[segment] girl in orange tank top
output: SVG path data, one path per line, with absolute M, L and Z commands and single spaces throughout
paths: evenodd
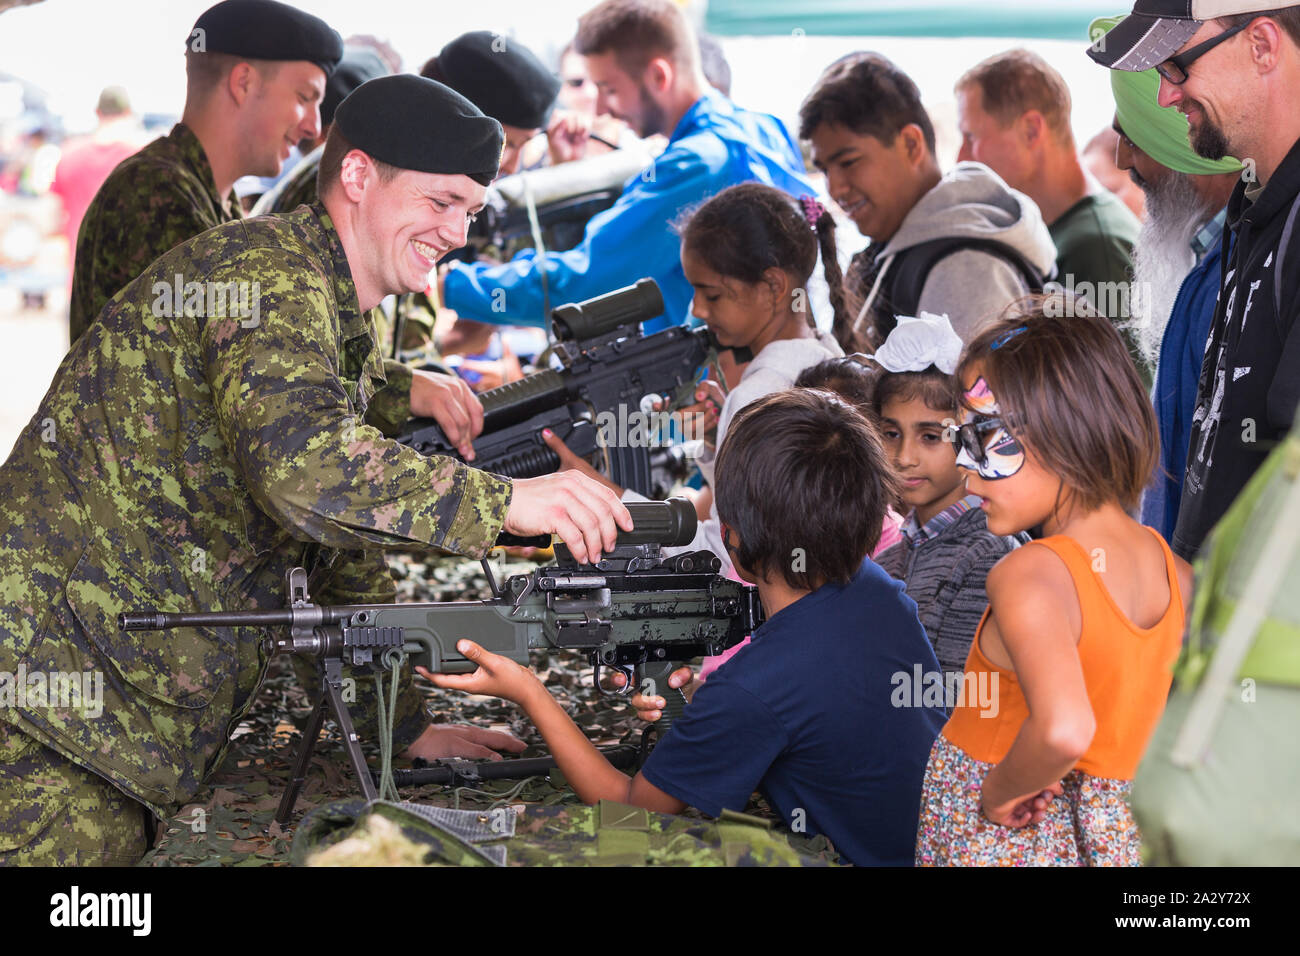
M 1028 299 L 969 343 L 957 373 L 962 384 L 965 421 L 955 435 L 969 490 L 983 498 L 990 531 L 999 535 L 1037 528 L 1047 536 L 1005 556 L 987 577 L 989 604 L 971 647 L 953 713 L 933 746 L 923 783 L 916 852 L 917 865 L 1138 865 L 1140 842 L 1128 801 L 1132 778 L 1164 706 L 1181 641 L 1192 573 L 1157 534 L 1129 517 L 1152 473 L 1159 450 L 1154 413 L 1126 349 L 1110 322 L 1061 295 Z

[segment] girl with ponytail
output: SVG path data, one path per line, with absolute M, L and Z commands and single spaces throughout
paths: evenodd
M 846 345 L 855 350 L 851 314 L 845 303 L 842 276 L 835 256 L 834 223 L 830 214 L 811 196 L 798 201 L 777 188 L 751 182 L 729 187 L 691 211 L 677 226 L 682 239 L 681 258 L 685 275 L 694 290 L 692 313 L 709 327 L 722 347 L 753 354 L 739 378 L 725 393 L 718 383 L 705 381 L 695 394 L 701 404 L 681 410 L 688 421 L 693 413 L 717 414 L 716 436 L 697 461 L 706 482 L 712 486 L 714 457 L 724 441 L 729 424 L 738 411 L 763 396 L 792 387 L 801 370 L 843 355 Z M 819 332 L 810 309 L 806 285 L 817 264 L 820 248 L 834 313 L 831 334 Z M 696 504 L 703 520 L 691 550 L 707 548 L 729 565 L 710 491 L 706 489 Z M 561 457 L 562 467 L 576 467 L 610 485 L 609 481 L 569 451 L 555 435 L 543 435 L 547 443 Z

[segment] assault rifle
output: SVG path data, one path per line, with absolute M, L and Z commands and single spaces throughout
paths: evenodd
M 686 703 L 680 690 L 668 687 L 667 676 L 681 664 L 705 655 L 715 655 L 742 641 L 764 618 L 755 588 L 718 575 L 720 560 L 708 550 L 664 557 L 662 548 L 689 545 L 697 526 L 693 504 L 679 497 L 667 502 L 628 502 L 635 529 L 619 533 L 616 548 L 595 564 L 578 564 L 564 544 L 556 544 L 556 564 L 510 577 L 498 586 L 485 559 L 493 599 L 465 602 L 324 606 L 311 602 L 305 570 L 296 567 L 286 573 L 288 605 L 285 609 L 170 613 L 153 610 L 119 614 L 121 631 L 197 627 L 259 627 L 288 629 L 266 639 L 267 652 L 316 656 L 323 665 L 323 684 L 295 761 L 292 779 L 275 817 L 282 826 L 288 823 L 328 707 L 333 709 L 354 771 L 368 800 L 378 797 L 342 695 L 344 665 L 397 668 L 405 657 L 435 673 L 470 673 L 477 667 L 455 649 L 457 640 L 468 637 L 488 650 L 527 665 L 531 648 L 568 649 L 585 653 L 594 667 L 593 682 L 601 695 L 629 695 L 638 690 L 664 697 L 667 704 L 658 725 L 665 734 Z M 628 678 L 622 689 L 608 692 L 599 681 L 605 668 L 619 670 Z M 550 543 L 516 538 L 502 543 Z
M 481 393 L 485 427 L 474 443 L 476 468 L 518 479 L 553 473 L 560 461 L 540 437 L 541 430 L 549 427 L 578 456 L 588 458 L 600 451 L 605 458 L 602 469 L 618 485 L 650 497 L 655 492 L 650 440 L 632 445 L 601 442 L 597 420 L 606 415 L 618 420 L 648 411 L 646 396 L 666 397 L 668 410 L 691 403 L 698 371 L 715 356 L 716 344 L 707 329 L 670 328 L 644 337 L 639 325 L 665 311 L 661 292 L 653 279 L 645 278 L 631 286 L 579 303 L 562 306 L 552 311 L 552 328 L 557 341 L 553 350 L 563 367 L 536 372 L 520 380 Z M 434 419 L 424 418 L 409 421 L 398 440 L 426 455 L 460 456 Z

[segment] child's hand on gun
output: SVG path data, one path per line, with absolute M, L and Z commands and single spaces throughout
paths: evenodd
M 680 419 L 684 439 L 688 440 L 701 439 L 713 444 L 721 410 L 726 397 L 720 385 L 715 380 L 705 379 L 696 386 L 694 395 L 695 404 L 680 407 L 675 413 Z M 652 408 L 656 413 L 663 410 L 663 401 L 657 398 Z
M 667 704 L 662 696 L 646 696 L 639 692 L 632 697 L 630 702 L 642 720 L 649 722 L 657 721 L 662 716 L 662 709 Z M 699 685 L 690 667 L 684 665 L 671 673 L 668 680 L 669 687 L 681 689 L 688 702 Z M 620 689 L 626 686 L 627 679 L 622 672 L 615 672 L 611 682 Z
M 999 825 L 1015 828 L 1019 828 L 1038 823 L 1046 817 L 1049 806 L 1054 797 L 1063 795 L 1063 785 L 1059 781 L 1038 792 L 1019 796 L 996 806 L 991 806 L 985 794 L 981 798 L 983 812 L 986 818 Z
M 489 652 L 470 640 L 463 639 L 457 642 L 457 651 L 479 666 L 471 674 L 435 674 L 422 667 L 417 667 L 416 671 L 438 687 L 463 691 L 468 693 L 495 696 L 521 704 L 531 691 L 544 687 L 533 672 L 526 667 L 500 655 Z
M 519 704 L 534 723 L 554 756 L 560 769 L 581 799 L 587 803 L 608 799 L 666 813 L 680 813 L 686 804 L 658 789 L 639 773 L 632 779 L 613 767 L 586 737 L 531 670 L 507 658 L 487 651 L 472 641 L 462 639 L 457 642 L 457 651 L 479 666 L 472 674 L 434 674 L 422 667 L 416 670 L 438 687 L 501 697 Z M 671 683 L 683 674 L 689 680 L 690 668 L 683 668 L 669 677 Z
M 621 497 L 624 492 L 623 488 L 601 473 L 586 460 L 570 450 L 563 440 L 548 428 L 543 430 L 541 434 L 544 443 L 556 454 L 560 461 L 559 471 L 575 470 L 604 485 Z

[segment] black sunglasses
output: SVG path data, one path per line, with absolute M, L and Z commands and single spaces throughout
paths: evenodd
M 972 422 L 968 422 L 956 428 L 956 435 L 958 446 L 977 463 L 983 465 L 987 463 L 987 455 L 983 435 L 996 429 L 1004 427 L 1003 421 L 997 417 L 988 417 Z
M 1170 58 L 1155 67 L 1159 75 L 1174 85 L 1180 85 L 1188 79 L 1187 69 L 1195 61 L 1215 47 L 1243 30 L 1251 24 L 1253 20 L 1237 25 L 1195 46 L 1178 56 Z

